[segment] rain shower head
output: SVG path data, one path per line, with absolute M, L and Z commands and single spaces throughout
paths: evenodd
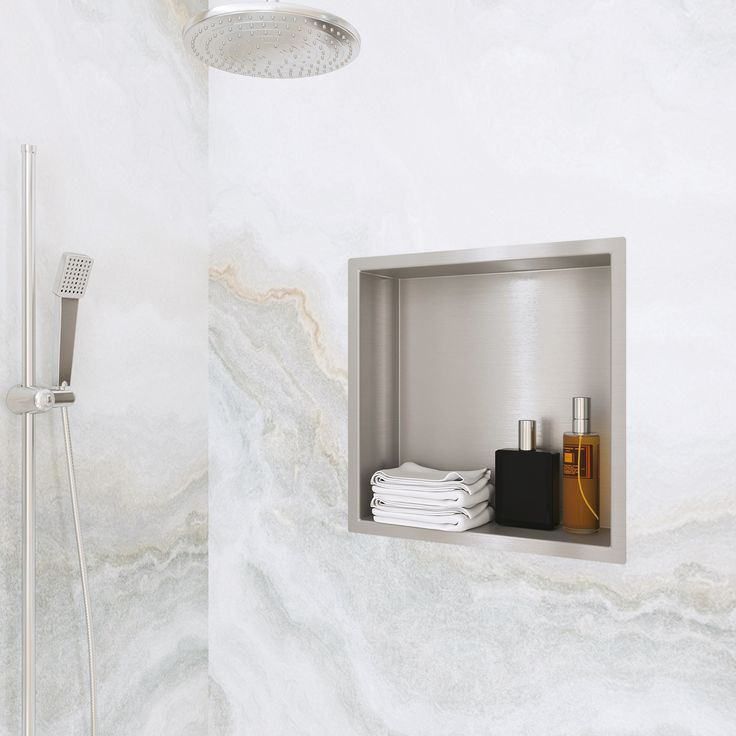
M 342 68 L 357 57 L 360 47 L 360 38 L 355 28 L 338 16 L 307 7 L 271 1 L 225 5 L 195 16 L 185 28 L 183 34 L 185 45 L 206 64 L 218 69 L 247 76 L 267 78 L 300 78 L 320 75 Z
M 58 333 L 59 350 L 58 355 L 58 368 L 56 380 L 54 385 L 59 387 L 71 385 L 71 373 L 73 358 L 78 304 L 86 289 L 93 261 L 91 257 L 80 254 L 66 252 L 62 255 L 53 291 L 60 299 L 60 313 Z

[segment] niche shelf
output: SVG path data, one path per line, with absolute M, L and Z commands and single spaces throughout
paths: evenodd
M 349 266 L 349 529 L 354 532 L 610 562 L 626 561 L 625 501 L 625 239 L 603 239 L 350 259 Z M 595 535 L 572 535 L 561 530 L 543 531 L 503 527 L 493 522 L 465 533 L 445 532 L 377 523 L 372 520 L 370 476 L 376 469 L 396 466 L 408 460 L 433 467 L 451 469 L 493 466 L 495 448 L 517 446 L 517 419 L 537 419 L 538 446 L 560 451 L 563 432 L 571 427 L 571 397 L 584 394 L 592 398 L 592 428 L 601 434 L 601 530 Z

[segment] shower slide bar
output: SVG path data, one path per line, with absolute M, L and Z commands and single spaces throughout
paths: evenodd
M 22 160 L 22 221 L 21 226 L 22 244 L 22 383 L 11 388 L 7 395 L 7 405 L 11 411 L 22 416 L 22 736 L 35 736 L 36 674 L 36 547 L 35 524 L 36 499 L 35 484 L 35 415 L 58 407 L 63 411 L 76 400 L 74 394 L 64 383 L 57 387 L 40 387 L 36 385 L 36 323 L 35 306 L 36 302 L 35 253 L 35 165 L 36 147 L 25 143 L 21 146 Z

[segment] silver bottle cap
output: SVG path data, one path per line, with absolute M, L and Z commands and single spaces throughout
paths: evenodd
M 518 425 L 518 432 L 519 450 L 524 451 L 532 451 L 536 450 L 536 424 L 535 420 L 519 420 Z
M 572 401 L 573 403 L 573 413 L 572 432 L 576 434 L 590 434 L 591 397 L 574 397 Z

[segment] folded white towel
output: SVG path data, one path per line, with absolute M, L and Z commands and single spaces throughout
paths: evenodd
M 488 482 L 484 482 L 481 488 L 476 492 L 469 494 L 461 490 L 438 491 L 408 490 L 401 488 L 394 490 L 386 490 L 385 486 L 373 486 L 374 495 L 371 505 L 377 507 L 386 506 L 412 508 L 439 508 L 443 509 L 468 508 L 490 499 L 492 487 Z
M 439 490 L 454 489 L 460 489 L 470 492 L 469 487 L 490 476 L 487 467 L 475 470 L 452 471 L 438 470 L 422 466 L 412 462 L 406 462 L 396 468 L 385 469 L 375 472 L 371 479 L 371 485 L 397 485 Z
M 428 517 L 430 520 L 420 520 L 416 517 L 385 514 L 376 515 L 377 509 L 373 509 L 375 522 L 444 531 L 461 532 L 481 526 L 491 521 L 493 517 L 493 509 L 487 507 L 482 512 L 472 518 L 462 514 Z
M 374 516 L 387 516 L 409 518 L 433 523 L 443 520 L 451 520 L 457 516 L 464 516 L 471 519 L 476 517 L 488 508 L 488 503 L 484 501 L 471 508 L 439 509 L 424 509 L 378 506 L 372 507 L 372 512 Z
M 373 485 L 373 493 L 396 493 L 405 494 L 414 493 L 429 497 L 445 500 L 451 500 L 474 495 L 484 489 L 488 483 L 488 479 L 485 475 L 473 484 L 463 484 L 458 481 L 453 481 L 448 484 L 440 486 L 430 486 L 398 482 L 384 483 Z

